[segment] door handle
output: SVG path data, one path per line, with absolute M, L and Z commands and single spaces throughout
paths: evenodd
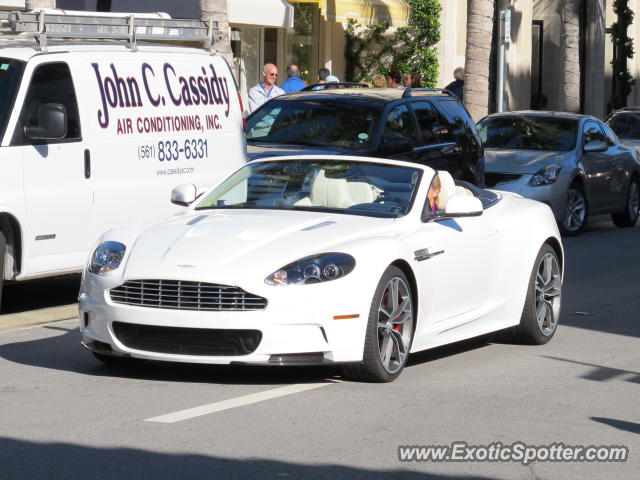
M 84 152 L 84 175 L 87 180 L 91 177 L 91 168 L 90 153 L 89 149 L 85 149 Z

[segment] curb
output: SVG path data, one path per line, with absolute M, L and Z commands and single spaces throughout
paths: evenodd
M 48 308 L 18 313 L 14 314 L 0 315 L 0 332 L 13 330 L 53 322 L 78 318 L 78 304 L 74 304 L 64 306 Z

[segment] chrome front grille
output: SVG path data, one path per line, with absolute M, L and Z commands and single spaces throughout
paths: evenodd
M 170 280 L 130 280 L 122 285 L 110 290 L 110 298 L 115 303 L 143 307 L 182 310 L 209 311 L 243 311 L 264 309 L 268 303 L 265 298 L 249 293 L 238 287 L 190 281 Z

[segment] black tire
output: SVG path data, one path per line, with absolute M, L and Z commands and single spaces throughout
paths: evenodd
M 542 345 L 546 343 L 555 335 L 559 318 L 561 294 L 562 271 L 556 252 L 550 245 L 544 244 L 537 255 L 530 278 L 520 323 L 508 330 L 511 339 L 517 343 Z M 548 276 L 543 269 L 550 266 L 542 264 L 550 259 L 555 264 Z M 545 316 L 540 323 L 538 319 L 538 307 Z M 538 278 L 540 272 L 542 279 Z M 541 288 L 538 292 L 536 287 Z
M 640 207 L 640 184 L 637 179 L 632 179 L 629 184 L 624 211 L 620 212 L 612 213 L 611 217 L 614 224 L 618 227 L 622 228 L 635 226 L 638 219 Z
M 132 363 L 135 359 L 131 357 L 117 356 L 108 355 L 95 352 L 91 352 L 97 360 L 105 364 L 110 365 L 124 365 Z
M 346 365 L 342 368 L 344 376 L 352 380 L 372 382 L 391 382 L 399 376 L 406 364 L 413 339 L 415 324 L 415 305 L 411 286 L 405 274 L 398 268 L 394 266 L 389 266 L 382 276 L 374 294 L 370 310 L 364 344 L 363 359 L 360 363 Z M 382 313 L 382 309 L 387 310 L 393 305 L 393 284 L 397 285 L 397 303 L 390 315 Z M 386 323 L 386 328 L 379 327 L 379 322 Z M 381 352 L 385 344 L 391 348 L 384 348 L 385 352 Z M 387 366 L 382 358 L 383 354 L 386 359 Z
M 4 279 L 4 264 L 6 248 L 6 240 L 4 235 L 0 230 L 0 313 L 2 308 L 2 295 Z
M 567 203 L 565 207 L 565 215 L 559 225 L 559 228 L 563 236 L 574 236 L 579 234 L 584 228 L 586 224 L 589 212 L 589 207 L 586 195 L 583 186 L 579 183 L 574 182 L 570 186 L 567 192 Z

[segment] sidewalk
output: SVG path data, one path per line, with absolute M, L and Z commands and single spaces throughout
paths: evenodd
M 77 304 L 72 304 L 63 306 L 47 308 L 12 314 L 0 315 L 0 332 L 18 329 L 51 322 L 72 319 L 78 317 L 78 308 Z

